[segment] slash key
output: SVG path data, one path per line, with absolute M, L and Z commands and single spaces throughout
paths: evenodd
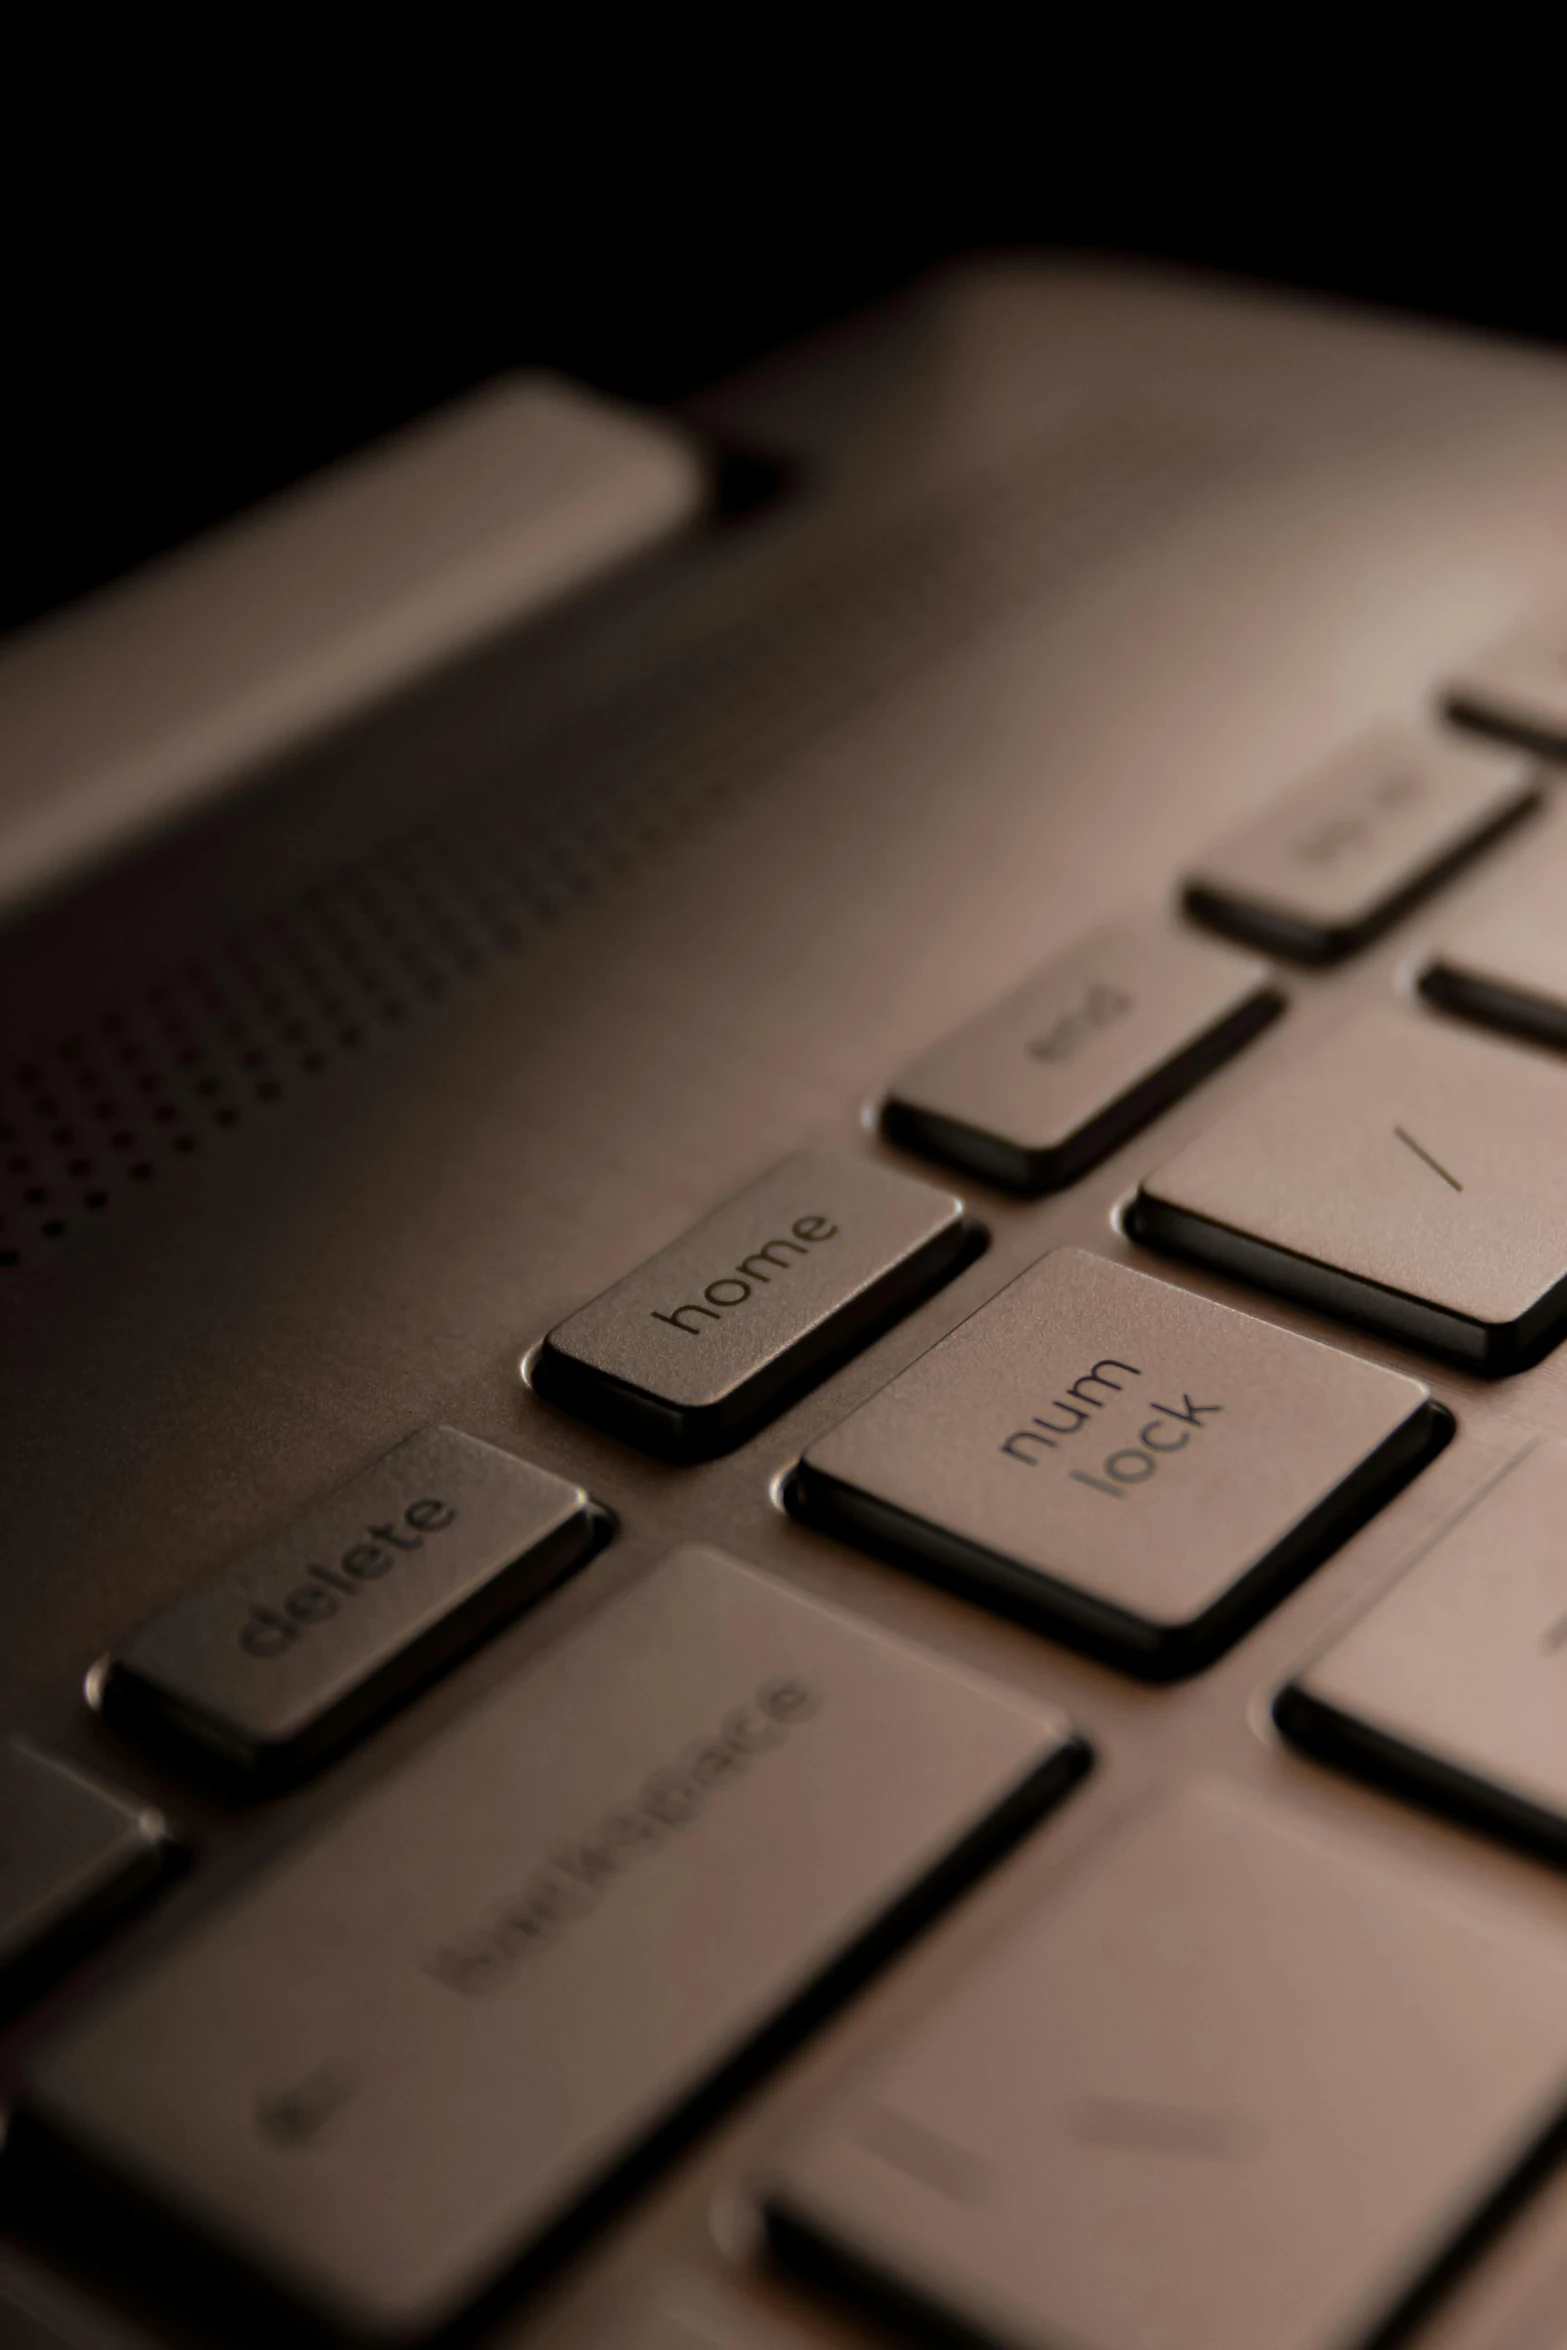
M 1567 1093 L 1560 1069 L 1511 1046 L 1389 1010 L 1362 1015 L 1247 1100 L 1144 1181 L 1127 1221 L 1133 1236 L 1495 1376 L 1522 1369 L 1558 1342 L 1567 1323 L 1567 1173 L 1560 1147 Z

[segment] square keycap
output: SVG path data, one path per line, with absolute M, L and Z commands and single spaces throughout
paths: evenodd
M 1563 1705 L 1567 1652 L 1567 1441 L 1538 1439 L 1491 1477 L 1368 1610 L 1301 1671 L 1275 1702 L 1275 1716 L 1287 1735 L 1313 1752 L 1560 1857 L 1567 1855 L 1567 1725 Z
M 1051 1253 L 806 1451 L 791 1492 L 798 1513 L 851 1539 L 886 1549 L 1017 1608 L 1147 1674 L 1181 1673 L 1207 1661 L 1361 1521 L 1442 1441 L 1447 1424 L 1422 1384 L 1081 1250 Z
M 1373 2340 L 1458 2235 L 1548 2133 L 1567 2099 L 1567 1952 L 1558 1936 L 1469 1885 L 1428 1875 L 1240 1787 L 1202 1780 L 1132 1819 L 780 2160 L 761 2191 L 776 2251 L 807 2271 L 942 2326 L 940 2337 L 1013 2350 L 1347 2350 Z
M 1355 1018 L 1250 1096 L 1144 1181 L 1127 1221 L 1134 1236 L 1496 1376 L 1522 1369 L 1559 1340 L 1567 1321 L 1567 1071 L 1533 1052 L 1431 1020 L 1381 1008 Z

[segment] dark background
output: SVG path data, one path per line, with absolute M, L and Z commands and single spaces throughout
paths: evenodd
M 1154 56 L 1133 19 L 1087 42 L 1040 18 L 887 22 L 884 54 L 842 62 L 831 30 L 777 18 L 732 55 L 720 26 L 673 49 L 659 25 L 636 37 L 608 16 L 546 55 L 533 18 L 508 20 L 487 48 L 413 20 L 394 59 L 380 29 L 373 58 L 281 49 L 257 19 L 233 18 L 222 55 L 172 41 L 167 57 L 93 55 L 90 99 L 71 55 L 12 85 L 1 429 L 5 487 L 0 629 L 22 625 L 508 365 L 541 360 L 638 400 L 669 400 L 965 248 L 1057 244 L 1160 257 L 1567 344 L 1562 182 L 1555 128 L 1530 126 L 1530 93 L 1549 73 L 1522 35 L 1471 24 L 1467 54 L 1442 89 L 1415 85 L 1404 60 L 1373 74 L 1356 40 L 1276 18 L 1202 42 L 1183 31 Z

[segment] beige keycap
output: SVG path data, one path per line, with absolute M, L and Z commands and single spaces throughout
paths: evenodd
M 690 1460 L 730 1449 L 935 1288 L 984 1244 L 958 1198 L 911 1176 L 842 1151 L 808 1149 L 795 1153 L 550 1331 L 533 1368 L 533 1385 L 549 1399 L 655 1451 Z
M 1465 918 L 1442 930 L 1420 977 L 1421 992 L 1440 1007 L 1486 1025 L 1558 1047 L 1567 1047 L 1567 833 L 1564 829 L 1542 843 L 1524 871 L 1493 891 Z
M 1567 1847 L 1567 1443 L 1542 1438 L 1503 1468 L 1374 1605 L 1281 1693 L 1274 1711 L 1285 1733 L 1313 1750 L 1555 1852 Z
M 162 1813 L 15 1738 L 0 1747 L 0 1995 L 8 2000 L 40 1979 L 74 1945 L 131 1902 L 161 1875 L 175 1853 L 174 1839 Z
M 930 2316 L 997 2350 L 1351 2350 L 1394 2311 L 1472 2215 L 1542 2138 L 1567 2100 L 1567 1944 L 1488 1896 L 1424 1873 L 1242 1789 L 1203 1781 L 1135 1818 L 832 2111 L 761 2184 L 775 2250 L 810 2273 Z
M 24 2167 L 43 2136 L 112 2184 L 221 2247 L 244 2270 L 354 2340 L 422 2342 L 518 2260 L 773 2025 L 851 1979 L 1030 1823 L 1081 1774 L 1087 1755 L 1059 1715 L 710 1551 L 678 1551 L 278 1864 L 42 2057 L 6 2153 Z
M 1378 1008 L 1336 1030 L 1302 1061 L 1257 1090 L 1143 1183 L 1127 1222 L 1136 1237 L 1494 1375 L 1519 1370 L 1558 1341 L 1567 1318 L 1567 1071 L 1530 1052 L 1429 1019 Z
M 797 1512 L 845 1538 L 895 1553 L 1146 1674 L 1165 1676 L 1206 1664 L 1412 1472 L 1446 1433 L 1423 1384 L 1081 1250 L 1052 1252 L 807 1450 L 790 1491 Z
M 1163 925 L 1128 925 L 1103 930 L 1056 957 L 1016 991 L 910 1065 L 892 1085 L 880 1119 L 889 1138 L 1022 1193 L 1041 1193 L 1066 1186 L 1232 1055 L 1281 1011 L 1284 1002 L 1265 965 Z
M 1462 724 L 1508 742 L 1524 745 L 1557 759 L 1567 755 L 1567 608 L 1545 615 L 1482 652 L 1447 680 L 1440 695 L 1447 714 Z
M 280 1532 L 273 1532 L 130 1634 L 110 1658 L 102 1687 L 103 1710 L 127 1725 L 188 1738 L 240 1771 L 273 1781 L 313 1767 L 480 1637 L 548 1591 L 607 1537 L 612 1522 L 579 1486 L 449 1427 L 420 1429 Z
M 1331 962 L 1367 943 L 1475 851 L 1537 804 L 1540 786 L 1513 755 L 1386 725 L 1364 735 L 1216 846 L 1185 883 L 1185 905 L 1198 919 L 1250 943 L 1309 962 Z

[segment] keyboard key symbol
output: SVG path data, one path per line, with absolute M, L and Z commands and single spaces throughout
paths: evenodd
M 1562 1069 L 1542 1055 L 1388 1006 L 1358 1015 L 1252 1093 L 1145 1180 L 1126 1220 L 1134 1237 L 1451 1358 L 1494 1378 L 1524 1370 L 1567 1336 L 1567 1174 L 1561 1150 Z
M 1456 1192 L 1462 1192 L 1464 1185 L 1410 1134 L 1402 1125 L 1394 1124 L 1393 1133 L 1411 1152 Z

